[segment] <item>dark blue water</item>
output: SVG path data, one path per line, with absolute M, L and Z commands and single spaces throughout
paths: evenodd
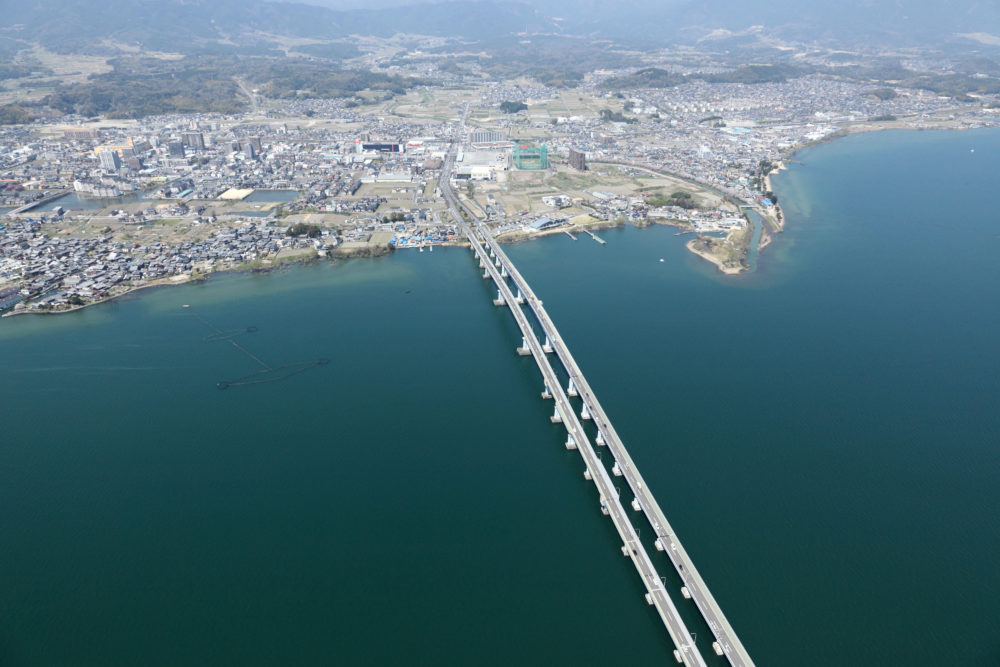
M 5 416 L 0 463 L 0 664 L 663 664 L 672 648 L 583 473 L 578 453 L 565 451 L 531 361 L 513 355 L 520 336 L 465 250 L 443 249 L 370 260 L 317 264 L 273 274 L 215 277 L 205 284 L 159 290 L 66 316 L 4 319 L 0 325 L 0 394 Z M 1000 570 L 994 562 L 1000 539 L 1000 360 L 995 345 L 1000 316 L 1000 224 L 991 204 L 992 176 L 1000 167 L 1000 132 L 857 135 L 802 153 L 791 170 L 775 177 L 789 229 L 761 254 L 755 274 L 726 279 L 665 228 L 606 230 L 607 246 L 555 236 L 509 249 L 553 317 L 732 624 L 759 665 L 988 665 L 1000 663 Z M 233 339 L 270 366 L 328 356 L 333 361 L 280 382 L 218 390 L 215 383 L 253 372 L 256 362 L 226 341 L 204 341 L 211 331 L 198 316 L 226 331 L 258 327 Z M 708 633 L 676 595 L 707 653 Z

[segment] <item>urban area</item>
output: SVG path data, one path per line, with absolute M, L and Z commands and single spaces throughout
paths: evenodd
M 593 72 L 576 88 L 549 87 L 525 78 L 494 83 L 472 66 L 458 72 L 438 67 L 432 59 L 414 57 L 385 67 L 430 82 L 389 100 L 339 99 L 254 100 L 253 110 L 239 115 L 205 114 L 148 117 L 138 121 L 77 119 L 0 127 L 0 309 L 7 314 L 67 311 L 142 288 L 201 279 L 214 271 L 270 269 L 290 261 L 368 257 L 396 251 L 422 252 L 461 241 L 438 184 L 450 146 L 460 144 L 451 185 L 502 242 L 555 233 L 604 243 L 594 231 L 619 224 L 668 224 L 690 238 L 687 247 L 728 274 L 748 270 L 747 255 L 766 246 L 783 227 L 783 216 L 768 179 L 796 149 L 847 132 L 885 128 L 980 127 L 999 123 L 995 97 L 962 101 L 913 88 L 881 88 L 819 76 L 753 84 L 695 81 L 668 88 L 609 88 L 608 81 L 627 80 L 634 70 Z

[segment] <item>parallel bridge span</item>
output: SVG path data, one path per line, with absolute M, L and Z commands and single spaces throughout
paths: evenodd
M 594 482 L 600 495 L 602 511 L 607 512 L 623 540 L 623 553 L 631 559 L 647 590 L 647 601 L 655 606 L 684 664 L 702 667 L 706 665 L 671 598 L 664 588 L 663 583 L 620 501 L 613 481 L 598 457 L 575 411 L 530 322 L 501 273 L 469 227 L 462 221 L 463 229 L 488 276 L 496 283 L 498 290 L 497 305 L 508 305 L 523 335 L 522 347 L 517 349 L 520 354 L 531 354 L 541 372 L 549 394 L 555 401 L 555 409 L 552 419 L 565 425 L 567 432 L 566 448 L 580 451 L 586 465 L 586 476 Z
M 579 419 L 592 419 L 598 431 L 596 445 L 608 447 L 615 459 L 614 473 L 625 478 L 634 496 L 633 507 L 643 512 L 656 534 L 656 547 L 667 554 L 716 639 L 716 645 L 734 667 L 754 667 L 752 660 L 677 537 L 558 331 L 529 285 L 491 234 L 451 191 L 448 177 L 455 156 L 451 150 L 439 184 L 448 201 L 451 212 L 462 228 L 484 271 L 484 278 L 491 277 L 498 290 L 495 305 L 508 305 L 524 337 L 519 353 L 533 355 L 545 381 L 543 397 L 555 399 L 556 407 L 552 420 L 566 424 L 568 435 L 567 448 L 578 448 L 587 465 L 586 475 L 595 482 L 601 495 L 602 506 L 610 515 L 647 588 L 647 600 L 656 607 L 685 664 L 702 665 L 704 661 L 662 583 L 622 506 L 609 475 L 596 456 Z M 569 377 L 569 386 L 564 391 L 546 354 L 555 352 Z M 545 344 L 540 342 L 521 304 L 526 304 L 543 330 Z M 580 395 L 584 407 L 578 419 L 567 397 Z M 477 228 L 474 232 L 457 210 L 460 205 Z

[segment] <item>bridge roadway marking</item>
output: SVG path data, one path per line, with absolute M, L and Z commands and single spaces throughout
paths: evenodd
M 573 438 L 598 489 L 601 499 L 622 539 L 629 556 L 640 575 L 647 590 L 684 663 L 701 667 L 706 665 L 670 596 L 663 587 L 662 582 L 623 507 L 611 478 L 596 454 L 531 325 L 507 284 L 470 229 L 452 206 L 452 211 L 480 259 L 482 259 L 519 326 L 535 361 L 556 401 L 557 409 L 569 434 Z
M 731 664 L 737 667 L 752 667 L 754 663 L 745 649 L 687 553 L 684 549 L 654 497 L 648 488 L 621 440 L 550 318 L 524 278 L 488 231 L 480 227 L 479 231 L 486 239 L 486 243 L 498 258 L 536 316 L 555 353 L 559 357 L 614 457 L 647 518 L 689 592 Z
M 478 224 L 478 219 L 455 196 L 447 179 L 454 156 L 453 152 L 448 156 L 442 175 L 442 190 L 448 199 L 452 214 L 469 236 L 467 226 L 454 206 L 457 202 L 477 224 L 477 229 L 532 309 L 554 349 L 572 379 L 620 469 L 667 554 L 730 663 L 737 667 L 753 667 L 754 663 L 740 641 L 688 555 L 634 464 L 624 445 L 590 387 L 548 315 L 526 281 L 487 229 Z M 497 273 L 493 262 L 484 251 L 480 257 L 493 274 Z

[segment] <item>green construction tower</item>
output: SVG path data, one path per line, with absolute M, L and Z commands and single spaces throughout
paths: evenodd
M 524 144 L 516 143 L 513 152 L 513 159 L 515 167 L 519 169 L 533 170 L 548 169 L 548 165 L 547 148 L 544 144 L 536 148 L 530 147 Z

